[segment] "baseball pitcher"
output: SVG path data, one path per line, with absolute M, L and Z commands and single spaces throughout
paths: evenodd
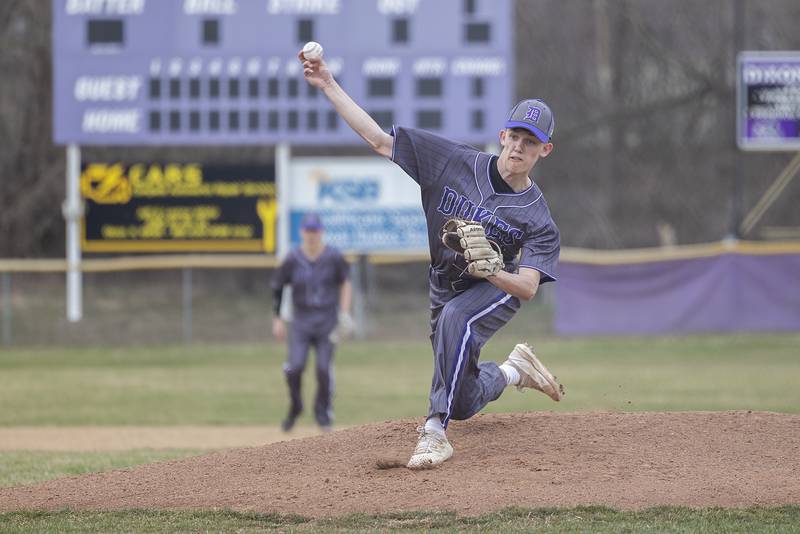
M 542 193 L 529 174 L 537 162 L 553 151 L 554 116 L 542 100 L 525 100 L 515 105 L 498 137 L 502 150 L 499 157 L 425 131 L 395 126 L 389 135 L 337 84 L 322 58 L 308 59 L 300 52 L 298 56 L 303 65 L 305 79 L 324 93 L 338 113 L 375 152 L 395 162 L 419 184 L 427 224 L 431 263 L 429 274 L 431 309 L 431 338 L 434 355 L 434 366 L 428 415 L 407 467 L 426 470 L 450 459 L 454 451 L 445 434 L 450 421 L 467 419 L 477 413 L 488 403 L 498 398 L 507 386 L 538 389 L 557 402 L 563 397 L 563 388 L 525 343 L 516 345 L 504 363 L 479 362 L 480 350 L 490 337 L 513 317 L 522 300 L 531 301 L 541 283 L 555 280 L 560 247 L 559 233 Z

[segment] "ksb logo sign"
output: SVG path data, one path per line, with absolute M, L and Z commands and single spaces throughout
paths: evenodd
M 344 180 L 326 181 L 319 183 L 318 196 L 318 201 L 321 203 L 327 201 L 331 203 L 354 203 L 377 202 L 380 195 L 380 183 L 376 180 L 358 180 L 346 179 Z

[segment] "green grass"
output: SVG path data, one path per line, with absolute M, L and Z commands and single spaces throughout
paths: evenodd
M 604 533 L 634 532 L 649 533 L 781 533 L 800 532 L 800 506 L 787 506 L 778 508 L 722 509 L 654 508 L 641 511 L 618 511 L 604 507 L 580 507 L 568 509 L 534 509 L 510 508 L 480 517 L 460 517 L 450 513 L 405 513 L 374 516 L 356 515 L 320 520 L 312 520 L 297 516 L 286 516 L 218 511 L 210 512 L 165 512 L 143 511 L 113 512 L 19 512 L 0 514 L 0 532 L 79 533 L 112 532 L 160 533 L 221 532 L 253 533 L 258 532 L 319 532 L 323 533 L 404 531 L 409 533 L 440 532 L 528 532 L 545 531 L 549 533 L 583 532 Z
M 204 346 L 151 348 L 11 349 L 0 354 L 0 426 L 75 425 L 231 425 L 278 424 L 288 406 L 281 366 L 286 353 L 283 345 Z M 707 410 L 760 410 L 800 413 L 800 388 L 795 387 L 800 373 L 800 360 L 797 356 L 800 334 L 778 335 L 665 337 L 643 338 L 542 338 L 534 340 L 537 353 L 565 384 L 568 396 L 558 405 L 533 392 L 522 394 L 510 390 L 486 409 L 490 412 L 533 410 L 581 411 L 586 410 L 642 411 Z M 418 339 L 406 342 L 354 342 L 342 346 L 335 357 L 336 381 L 335 406 L 338 424 L 349 425 L 425 414 L 432 362 L 430 342 Z M 500 337 L 492 340 L 483 350 L 483 359 L 502 361 L 518 338 Z M 309 406 L 315 387 L 312 361 L 303 378 Z M 301 423 L 311 423 L 310 414 Z
M 161 450 L 141 449 L 137 450 L 92 452 L 55 451 L 0 451 L 0 486 L 14 486 L 31 484 L 46 480 L 128 467 L 201 454 L 202 450 L 173 449 Z

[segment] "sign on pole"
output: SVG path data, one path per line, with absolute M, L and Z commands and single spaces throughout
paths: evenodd
M 275 192 L 275 168 L 269 165 L 209 165 L 175 162 L 141 162 L 137 163 L 87 163 L 81 174 L 81 193 L 86 206 L 83 223 L 82 248 L 85 252 L 118 253 L 156 252 L 167 253 L 192 252 L 256 252 L 274 254 L 276 249 L 276 229 L 277 207 Z
M 313 212 L 320 215 L 325 229 L 326 241 L 342 250 L 353 253 L 425 253 L 428 249 L 426 222 L 421 205 L 419 186 L 394 163 L 379 157 L 356 158 L 297 158 L 292 161 L 288 192 L 282 192 L 281 202 L 283 208 L 289 208 L 289 245 L 296 246 L 300 241 L 299 229 L 301 220 L 306 213 Z
M 800 51 L 772 52 L 748 52 L 740 52 L 738 59 L 737 108 L 737 143 L 742 150 L 800 151 Z

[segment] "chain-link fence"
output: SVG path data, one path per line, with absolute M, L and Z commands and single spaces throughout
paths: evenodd
M 170 269 L 88 272 L 83 274 L 83 319 L 74 323 L 67 321 L 65 275 L 61 272 L 0 272 L 0 307 L 2 311 L 2 346 L 87 346 L 154 345 L 189 343 L 271 343 L 272 292 L 270 288 L 272 269 L 218 268 L 177 268 Z M 377 265 L 362 261 L 362 269 L 353 264 L 355 315 L 363 321 L 364 336 L 369 339 L 392 339 L 429 336 L 428 265 L 424 262 Z M 525 304 L 519 314 L 506 329 L 526 338 L 551 331 L 552 300 L 549 288 L 544 286 L 535 300 Z

